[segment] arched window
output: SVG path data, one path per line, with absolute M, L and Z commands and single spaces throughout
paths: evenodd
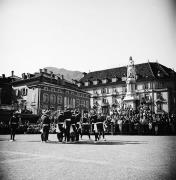
M 44 103 L 48 103 L 49 99 L 49 97 L 47 93 L 44 93 L 43 96 L 43 101 Z
M 57 98 L 57 102 L 58 104 L 62 104 L 62 96 L 58 95 Z
M 50 102 L 51 104 L 55 104 L 56 102 L 56 96 L 53 94 L 51 94 L 50 97 Z

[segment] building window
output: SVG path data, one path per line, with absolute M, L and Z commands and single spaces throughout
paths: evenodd
M 109 88 L 106 89 L 107 94 L 109 94 Z
M 93 82 L 93 85 L 97 85 L 98 83 L 97 79 L 96 81 L 95 79 Z
M 53 93 L 55 89 L 53 88 L 51 88 L 51 90 Z
M 103 103 L 107 103 L 107 99 L 103 98 L 102 101 Z
M 102 82 L 103 84 L 107 83 L 107 79 L 103 79 Z
M 80 104 L 80 100 L 78 99 L 76 101 L 78 107 Z
M 89 82 L 85 82 L 84 84 L 85 86 L 89 86 Z
M 102 94 L 106 93 L 106 88 L 104 88 L 101 90 Z
M 143 85 L 144 89 L 148 89 L 149 88 L 148 83 L 144 83 L 144 87 Z
M 64 106 L 67 106 L 67 97 L 64 97 Z
M 51 94 L 50 97 L 50 102 L 51 104 L 55 104 L 56 102 L 56 96 L 53 94 Z
M 116 82 L 117 80 L 116 76 L 115 78 L 112 78 L 112 82 Z
M 161 103 L 157 103 L 157 111 L 162 111 L 162 104 Z
M 150 98 L 149 94 L 145 94 L 144 96 L 146 101 L 149 101 L 150 99 Z
M 44 93 L 43 96 L 43 101 L 44 103 L 48 103 L 49 101 L 49 97 L 47 93 Z
M 89 108 L 89 101 L 86 101 L 86 108 Z
M 75 99 L 73 97 L 73 108 L 75 108 Z
M 81 106 L 85 106 L 85 101 L 83 100 L 81 100 Z
M 62 96 L 58 95 L 57 98 L 57 102 L 58 104 L 62 104 Z

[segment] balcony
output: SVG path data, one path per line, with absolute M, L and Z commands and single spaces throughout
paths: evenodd
M 99 96 L 100 95 L 96 92 L 94 93 L 93 93 L 92 97 L 94 98 L 98 98 Z
M 120 94 L 116 91 L 113 91 L 112 94 L 112 96 L 118 96 Z
M 105 107 L 109 106 L 109 103 L 107 102 L 102 102 L 101 105 L 101 107 Z

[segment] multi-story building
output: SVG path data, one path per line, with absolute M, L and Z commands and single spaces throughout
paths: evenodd
M 19 110 L 24 111 L 31 111 L 33 115 L 34 114 L 40 114 L 42 110 L 46 109 L 59 110 L 64 110 L 66 107 L 79 109 L 81 111 L 85 110 L 89 110 L 90 104 L 90 94 L 80 89 L 77 85 L 66 80 L 65 80 L 63 76 L 58 76 L 54 74 L 52 73 L 54 72 L 48 72 L 47 69 L 43 69 L 45 70 L 40 69 L 40 72 L 34 74 L 24 73 L 22 75 L 22 79 L 13 82 L 12 84 L 17 96 L 19 106 Z
M 0 76 L 0 121 L 4 121 L 9 119 L 13 110 L 15 109 L 15 101 L 16 101 L 13 89 L 12 88 L 12 82 L 20 78 L 16 76 L 15 76 L 13 71 L 12 70 L 12 75 L 10 77 L 6 77 L 5 74 L 2 74 L 2 76 Z
M 162 65 L 157 62 L 149 62 L 135 65 L 136 77 L 135 76 L 136 105 L 136 109 L 142 105 L 146 106 L 156 113 L 166 112 L 171 113 L 176 112 L 176 72 L 170 68 Z M 120 110 L 126 106 L 124 99 L 127 89 L 126 81 L 127 71 L 127 67 L 123 66 L 125 67 L 120 67 L 98 71 L 90 72 L 88 74 L 84 73 L 84 77 L 79 80 L 78 85 L 81 89 L 86 91 L 91 94 L 91 101 L 90 99 L 91 108 L 95 108 L 108 114 L 110 110 L 115 109 Z

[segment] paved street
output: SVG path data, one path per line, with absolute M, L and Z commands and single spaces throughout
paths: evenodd
M 16 135 L 16 142 L 8 142 L 9 136 L 5 135 L 0 135 L 0 179 L 6 180 L 31 179 L 76 179 L 80 180 L 93 179 L 99 180 L 100 179 L 107 179 L 105 180 L 114 179 L 114 180 L 121 179 L 145 179 L 156 180 L 176 179 L 176 136 L 106 136 L 107 141 L 101 141 L 97 143 L 88 140 L 87 136 L 83 136 L 83 140 L 75 144 L 61 144 L 57 143 L 56 135 L 51 134 L 49 138 L 50 142 L 46 143 L 40 143 L 40 135 Z

